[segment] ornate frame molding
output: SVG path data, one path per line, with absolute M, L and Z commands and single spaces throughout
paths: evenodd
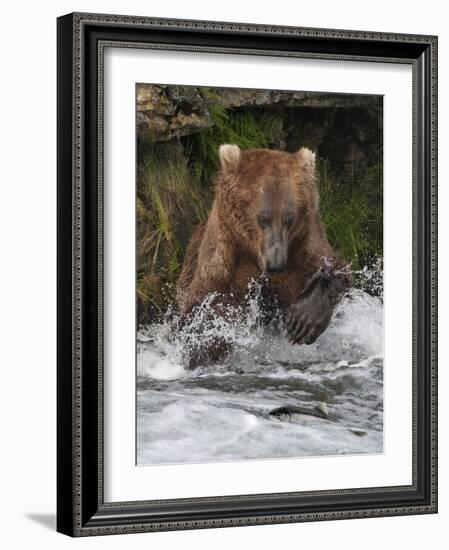
M 58 18 L 58 414 L 58 531 L 77 536 L 247 525 L 428 513 L 437 512 L 437 38 L 433 36 L 276 26 L 78 13 Z M 414 149 L 413 156 L 414 219 L 413 223 L 414 255 L 413 330 L 414 334 L 413 367 L 414 420 L 413 431 L 414 452 L 413 483 L 410 487 L 393 487 L 311 492 L 115 503 L 104 503 L 102 462 L 103 450 L 103 344 L 102 340 L 103 282 L 103 201 L 102 137 L 103 125 L 103 54 L 105 46 L 215 52 L 225 54 L 273 55 L 411 64 L 413 68 Z M 243 513 L 236 505 L 234 517 L 229 517 L 230 505 L 294 498 L 340 498 L 343 508 L 332 510 L 316 503 L 311 509 L 288 513 L 252 513 L 248 505 Z M 204 507 L 221 502 L 229 512 L 223 517 L 201 517 L 193 512 L 187 519 L 189 505 L 200 504 Z M 85 329 L 93 319 L 86 316 L 86 300 L 96 298 L 96 342 L 91 341 Z M 210 36 L 216 42 L 225 37 L 223 45 L 176 43 L 177 31 L 199 43 Z M 88 101 L 96 103 L 97 119 L 89 130 L 83 111 Z M 122 39 L 123 33 L 132 33 L 133 28 L 148 34 L 147 41 Z M 96 430 L 87 430 L 83 421 L 87 410 L 97 415 Z M 88 249 L 84 237 L 87 232 L 95 238 L 96 266 L 93 273 L 93 250 Z M 171 506 L 175 509 L 157 521 L 150 509 Z M 366 498 L 380 494 L 391 495 L 390 501 L 366 504 Z M 420 392 L 424 379 L 429 407 L 424 410 Z M 417 415 L 422 415 L 428 433 L 422 433 L 417 423 Z M 85 213 L 88 201 L 95 202 L 95 212 Z M 338 46 L 340 53 L 330 53 L 330 43 Z M 85 370 L 91 360 L 96 372 Z M 151 31 L 162 31 L 155 42 Z M 418 310 L 425 313 L 423 322 L 417 316 Z M 70 123 L 72 131 L 68 139 L 67 127 Z M 88 458 L 90 453 L 95 453 L 95 460 Z

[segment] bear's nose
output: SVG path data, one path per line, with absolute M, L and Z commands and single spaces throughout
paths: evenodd
M 269 265 L 271 266 L 267 266 L 267 272 L 271 274 L 279 273 L 282 272 L 283 268 L 284 267 L 278 266 L 273 266 Z
M 285 267 L 285 262 L 268 262 L 267 265 L 267 272 L 271 274 L 278 273 L 282 272 Z
M 287 262 L 287 251 L 285 246 L 282 246 L 277 243 L 269 248 L 268 248 L 266 256 L 266 269 L 268 273 L 278 273 L 284 270 Z

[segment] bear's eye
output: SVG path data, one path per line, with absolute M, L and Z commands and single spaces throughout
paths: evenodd
M 260 214 L 257 219 L 258 223 L 261 227 L 266 227 L 270 225 L 271 221 L 270 217 L 269 216 L 265 214 Z
M 283 221 L 283 222 L 287 227 L 291 227 L 294 221 L 294 215 L 292 214 L 288 214 L 284 216 Z

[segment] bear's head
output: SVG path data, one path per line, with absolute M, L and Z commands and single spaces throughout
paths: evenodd
M 219 153 L 221 168 L 218 175 L 216 194 L 220 220 L 246 252 L 254 256 L 263 272 L 278 273 L 286 269 L 289 258 L 289 250 L 307 236 L 311 220 L 318 212 L 318 194 L 315 181 L 315 154 L 305 147 L 294 153 L 264 149 L 241 150 L 238 145 L 220 145 Z

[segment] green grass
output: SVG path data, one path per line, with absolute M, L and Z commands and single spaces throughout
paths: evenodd
M 333 177 L 329 172 L 326 162 L 320 161 L 319 166 L 320 211 L 329 240 L 342 257 L 352 264 L 353 269 L 357 270 L 363 267 L 368 260 L 382 254 L 383 244 L 382 174 L 382 167 L 377 165 L 370 168 L 362 167 L 356 168 L 352 177 L 342 178 Z
M 139 147 L 138 187 L 137 200 L 137 277 L 138 315 L 140 322 L 147 321 L 164 313 L 168 304 L 173 301 L 174 288 L 182 263 L 188 239 L 186 231 L 190 233 L 196 225 L 206 218 L 210 205 L 211 193 L 201 190 L 189 171 L 182 147 L 178 144 L 140 142 Z

